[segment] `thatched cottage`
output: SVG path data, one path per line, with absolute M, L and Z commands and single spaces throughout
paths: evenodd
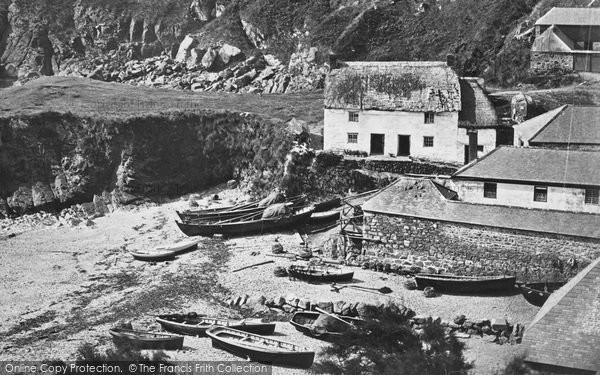
M 458 164 L 462 164 L 492 150 L 499 144 L 512 144 L 512 129 L 500 127 L 494 107 L 485 93 L 482 80 L 471 78 L 461 79 L 450 65 L 444 62 L 336 62 L 327 78 L 325 91 L 324 130 L 324 149 L 362 151 L 370 155 L 397 156 Z
M 541 72 L 559 68 L 559 69 L 589 72 L 600 72 L 600 8 L 560 8 L 554 7 L 537 21 L 535 25 L 535 40 L 531 49 L 531 60 L 530 69 L 535 72 Z

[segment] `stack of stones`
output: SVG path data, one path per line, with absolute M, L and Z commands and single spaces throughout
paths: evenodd
M 410 322 L 414 329 L 418 331 L 423 329 L 426 324 L 438 323 L 444 327 L 450 332 L 454 332 L 458 337 L 467 338 L 473 335 L 478 335 L 483 337 L 485 335 L 492 337 L 492 341 L 501 344 L 509 343 L 512 344 L 517 344 L 521 342 L 524 331 L 524 326 L 518 323 L 514 325 L 509 323 L 507 319 L 468 319 L 463 315 L 459 315 L 451 321 L 447 321 L 443 320 L 438 317 L 424 316 L 414 316 Z
M 365 310 L 369 305 L 362 302 L 351 302 L 339 300 L 337 301 L 317 301 L 299 298 L 292 295 L 286 297 L 282 296 L 268 299 L 265 296 L 253 297 L 246 295 L 229 299 L 225 304 L 235 308 L 246 308 L 258 311 L 268 311 L 271 309 L 282 311 L 286 313 L 290 313 L 298 311 L 314 311 L 318 308 L 329 313 L 352 317 L 363 316 Z M 415 312 L 408 308 L 403 306 L 400 313 L 410 318 L 415 316 Z

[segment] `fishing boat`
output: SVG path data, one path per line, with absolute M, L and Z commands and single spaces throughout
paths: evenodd
M 416 287 L 421 290 L 427 287 L 433 287 L 436 291 L 454 293 L 466 293 L 500 292 L 514 290 L 516 278 L 513 276 L 463 276 L 448 274 L 430 274 L 422 273 L 415 275 Z
M 352 281 L 354 273 L 353 271 L 344 271 L 340 269 L 327 266 L 314 266 L 292 265 L 288 267 L 288 273 L 290 277 L 313 282 L 329 282 L 327 283 L 335 282 Z
M 154 349 L 175 350 L 182 349 L 184 337 L 173 335 L 154 332 L 142 331 L 116 327 L 109 330 L 115 344 L 119 346 L 126 346 L 138 349 Z
M 519 285 L 519 287 L 523 296 L 530 304 L 541 307 L 546 301 L 552 293 L 562 287 L 566 282 L 554 282 L 546 283 L 542 282 L 540 283 L 527 283 Z
M 350 325 L 339 322 L 335 322 L 335 318 L 330 318 L 327 325 L 319 325 L 319 320 L 328 316 L 317 312 L 301 311 L 303 312 L 296 312 L 292 317 L 289 323 L 293 325 L 297 331 L 304 333 L 306 335 L 323 340 L 334 340 L 339 337 L 351 327 Z M 336 316 L 339 318 L 355 326 L 359 326 L 365 323 L 364 319 L 342 316 Z
M 315 204 L 315 212 L 321 212 L 328 211 L 330 210 L 341 206 L 341 198 L 338 197 L 336 198 L 331 199 L 321 202 Z
M 303 347 L 290 343 L 255 334 L 245 332 L 227 327 L 215 326 L 206 330 L 206 334 L 212 339 L 213 346 L 223 349 L 229 352 L 252 361 L 268 364 L 302 368 L 308 368 L 312 366 L 314 360 L 315 352 Z
M 195 239 L 180 242 L 168 247 L 158 247 L 151 251 L 143 252 L 145 251 L 132 251 L 131 254 L 136 260 L 147 261 L 164 261 L 174 259 L 176 255 L 180 254 L 196 249 L 200 240 Z
M 239 320 L 220 318 L 216 318 L 197 316 L 191 316 L 184 314 L 169 314 L 157 316 L 156 320 L 165 330 L 180 334 L 196 336 L 205 336 L 208 328 L 214 325 L 229 327 L 243 331 L 263 335 L 270 335 L 274 333 L 275 327 L 275 323 L 271 323 L 265 322 L 261 319 L 245 319 Z
M 186 223 L 200 220 L 203 221 L 215 221 L 234 218 L 254 214 L 260 215 L 264 211 L 267 206 L 265 205 L 261 205 L 261 202 L 253 202 L 245 204 L 214 209 L 200 210 L 177 211 L 177 214 L 182 222 Z M 304 203 L 306 199 L 306 195 L 299 195 L 290 198 L 285 202 L 292 203 L 293 208 Z
M 286 229 L 292 229 L 299 225 L 304 224 L 310 217 L 314 209 L 312 206 L 299 208 L 290 215 L 271 218 L 264 218 L 254 217 L 250 219 L 238 218 L 216 222 L 202 222 L 191 224 L 177 222 L 178 226 L 183 233 L 189 236 L 210 236 L 217 234 L 233 236 L 251 234 L 259 234 L 271 231 Z
M 339 210 L 335 210 L 316 212 L 312 212 L 314 213 L 310 216 L 309 223 L 312 224 L 323 224 L 332 222 L 338 220 L 340 217 L 340 213 L 341 209 L 337 209 Z

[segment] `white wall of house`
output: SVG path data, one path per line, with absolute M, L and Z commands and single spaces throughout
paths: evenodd
M 365 151 L 370 154 L 371 144 L 371 134 L 385 134 L 384 155 L 398 155 L 398 135 L 410 135 L 410 156 L 424 159 L 462 164 L 464 157 L 464 152 L 458 152 L 458 112 L 452 112 L 434 113 L 434 124 L 425 124 L 425 116 L 423 112 L 362 111 L 358 111 L 358 122 L 349 122 L 349 111 L 338 109 L 324 109 L 324 149 L 344 149 Z M 424 147 L 424 138 L 426 137 L 434 137 L 434 147 Z M 357 143 L 348 143 L 348 133 L 358 133 Z
M 550 186 L 547 187 L 547 202 L 538 202 L 534 201 L 534 185 L 529 185 L 505 183 L 497 183 L 496 199 L 484 197 L 484 182 L 478 181 L 454 180 L 454 184 L 460 200 L 471 203 L 495 205 L 513 206 L 542 209 L 551 209 L 564 211 L 581 212 L 600 214 L 600 205 L 596 204 L 585 204 L 585 188 L 560 187 Z M 544 186 L 542 183 L 537 186 Z

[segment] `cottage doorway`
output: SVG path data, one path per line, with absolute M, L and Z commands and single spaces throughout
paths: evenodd
M 397 156 L 409 156 L 410 154 L 410 136 L 408 135 L 398 135 L 398 147 Z
M 385 136 L 384 134 L 371 134 L 370 153 L 370 155 L 384 155 Z

